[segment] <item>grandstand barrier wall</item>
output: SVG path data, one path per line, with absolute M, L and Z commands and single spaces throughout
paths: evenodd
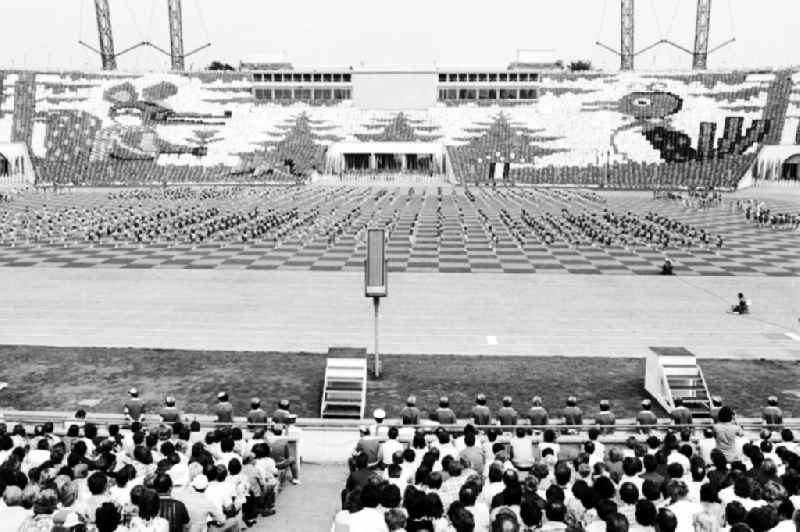
M 305 462 L 338 464 L 345 463 L 354 450 L 359 438 L 359 427 L 374 425 L 374 420 L 350 420 L 311 418 L 299 418 L 288 436 L 292 456 L 300 456 Z M 558 434 L 558 441 L 564 458 L 577 456 L 587 438 L 586 432 L 591 428 L 601 428 L 591 419 L 585 419 L 582 425 L 563 425 L 560 418 L 553 418 L 547 426 L 534 426 L 527 424 L 508 426 L 491 425 L 485 426 L 476 425 L 478 429 L 500 429 L 505 433 L 498 438 L 504 442 L 517 426 L 540 431 L 550 428 L 560 433 L 565 430 L 574 430 L 575 434 Z M 699 421 L 690 426 L 674 425 L 669 419 L 660 418 L 657 425 L 647 426 L 637 425 L 633 419 L 619 419 L 613 427 L 614 434 L 601 434 L 598 439 L 610 447 L 627 447 L 628 438 L 632 436 L 643 443 L 648 435 L 639 433 L 641 428 L 650 428 L 656 431 L 678 430 L 682 428 L 691 428 L 695 439 L 701 435 L 702 428 L 710 426 L 710 422 L 706 420 Z M 55 423 L 57 434 L 64 434 L 68 425 L 82 421 L 75 419 L 73 413 L 49 411 L 22 411 L 0 407 L 0 421 L 10 424 L 23 424 L 30 431 L 35 425 L 50 421 Z M 399 419 L 388 419 L 378 428 L 379 436 L 383 436 L 390 426 L 401 428 L 398 440 L 408 446 L 416 429 L 432 432 L 440 426 L 448 430 L 461 431 L 470 420 L 462 419 L 455 425 L 440 425 L 436 423 L 402 426 Z M 122 414 L 102 413 L 88 413 L 83 422 L 95 423 L 100 427 L 106 427 L 111 424 L 126 425 L 126 419 Z M 763 419 L 755 418 L 736 419 L 749 437 L 756 439 L 764 427 Z M 202 430 L 211 430 L 218 425 L 230 427 L 230 423 L 215 423 L 213 416 L 185 414 L 186 419 L 200 422 Z M 786 418 L 781 426 L 794 430 L 800 430 L 800 418 Z M 145 417 L 144 425 L 155 426 L 162 424 L 158 416 L 150 415 Z M 235 416 L 233 426 L 248 427 L 247 419 Z M 780 441 L 779 435 L 773 433 L 772 441 Z

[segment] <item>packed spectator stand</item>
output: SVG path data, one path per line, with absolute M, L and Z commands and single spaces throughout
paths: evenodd
M 736 530 L 742 532 L 795 531 L 799 517 L 794 508 L 800 503 L 800 458 L 794 432 L 785 427 L 776 397 L 770 397 L 755 431 L 737 422 L 733 410 L 717 401 L 710 420 L 698 423 L 681 405 L 673 409 L 668 420 L 659 420 L 646 400 L 634 424 L 623 427 L 623 434 L 611 435 L 618 426 L 606 400 L 590 426 L 583 418 L 577 399 L 570 396 L 559 420 L 552 419 L 537 396 L 528 412 L 516 413 L 510 397 L 503 398 L 503 406 L 493 413 L 480 393 L 467 423 L 455 426 L 455 417 L 444 396 L 432 417 L 447 425 L 423 424 L 413 395 L 402 412 L 401 424 L 384 423 L 382 410 L 375 411 L 375 425 L 361 427 L 361 437 L 349 462 L 350 472 L 341 492 L 342 508 L 333 521 L 331 531 L 506 531 L 702 531 Z M 580 430 L 577 436 L 565 435 Z
M 254 526 L 259 520 L 275 513 L 275 499 L 288 483 L 299 484 L 299 461 L 296 454 L 298 437 L 291 435 L 290 425 L 296 420 L 283 399 L 270 417 L 262 408 L 258 398 L 253 398 L 245 423 L 238 423 L 225 392 L 218 394 L 215 420 L 202 423 L 183 414 L 176 406 L 176 399 L 168 396 L 157 413 L 147 413 L 136 389 L 132 389 L 124 408 L 124 416 L 88 416 L 82 409 L 61 425 L 55 424 L 44 415 L 34 425 L 0 423 L 0 482 L 4 504 L 0 509 L 0 529 L 6 531 L 61 530 L 110 532 L 114 531 L 239 530 Z

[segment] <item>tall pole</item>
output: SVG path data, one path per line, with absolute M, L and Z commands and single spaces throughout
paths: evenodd
M 621 44 L 620 48 L 621 66 L 621 70 L 626 71 L 630 71 L 634 69 L 634 56 L 635 52 L 634 43 L 634 0 L 621 0 Z
M 182 71 L 185 69 L 184 60 L 183 34 L 182 31 L 182 13 L 181 0 L 168 0 L 168 7 L 170 34 L 171 54 L 171 69 L 174 71 Z
M 95 0 L 96 16 L 98 30 L 99 44 L 103 70 L 117 70 L 116 57 L 114 47 L 113 38 L 108 0 Z
M 376 378 L 379 378 L 381 374 L 381 367 L 379 353 L 379 309 L 380 297 L 373 297 L 374 311 L 374 373 Z
M 695 42 L 693 56 L 693 70 L 705 70 L 707 66 L 710 26 L 711 0 L 697 0 Z

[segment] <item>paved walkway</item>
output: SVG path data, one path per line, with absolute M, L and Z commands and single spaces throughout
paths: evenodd
M 389 297 L 381 302 L 380 339 L 382 352 L 404 354 L 643 356 L 650 346 L 682 346 L 702 357 L 800 359 L 800 277 L 706 277 L 608 276 L 541 274 L 448 274 L 400 273 L 389 276 Z M 330 346 L 372 346 L 373 312 L 371 301 L 363 296 L 363 274 L 356 272 L 161 270 L 0 268 L 3 303 L 0 307 L 0 343 L 25 345 L 151 347 L 199 349 L 323 351 Z M 753 302 L 753 314 L 744 317 L 725 313 L 740 290 Z
M 258 524 L 249 530 L 255 532 L 324 531 L 328 530 L 336 513 L 340 508 L 340 492 L 344 484 L 347 469 L 346 465 L 304 465 L 302 472 L 302 486 L 288 486 L 279 496 L 276 507 L 278 513 L 266 518 L 260 518 Z

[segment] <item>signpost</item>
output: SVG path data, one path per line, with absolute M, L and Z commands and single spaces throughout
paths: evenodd
M 380 298 L 388 296 L 387 281 L 387 262 L 385 256 L 385 229 L 369 228 L 367 232 L 367 257 L 365 261 L 365 296 L 373 298 L 374 312 L 374 377 L 381 377 L 381 368 L 379 354 L 379 312 Z

